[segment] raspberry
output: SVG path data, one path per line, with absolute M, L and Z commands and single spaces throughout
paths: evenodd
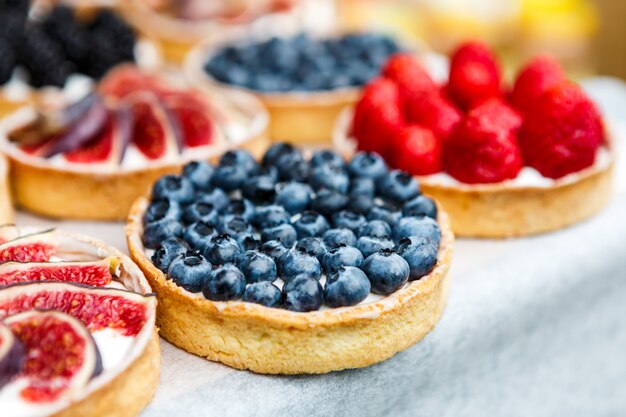
M 476 117 L 485 119 L 481 123 L 488 125 L 489 123 L 493 123 L 500 127 L 509 131 L 512 133 L 516 133 L 521 128 L 523 121 L 521 115 L 516 110 L 500 99 L 495 98 L 488 100 L 471 110 L 471 113 Z
M 539 56 L 532 60 L 519 74 L 515 83 L 511 96 L 511 103 L 519 110 L 524 113 L 531 111 L 543 93 L 563 81 L 565 78 L 563 71 L 558 62 L 551 58 L 546 56 Z
M 396 83 L 399 88 L 402 101 L 404 108 L 412 102 L 420 98 L 424 95 L 436 92 L 439 88 L 422 65 L 413 55 L 405 53 L 401 53 L 393 56 L 388 60 L 382 72 L 384 77 L 389 79 Z
M 406 110 L 407 121 L 411 123 L 415 123 L 425 127 L 431 130 L 437 138 L 444 142 L 449 138 L 457 124 L 462 120 L 463 116 L 461 112 L 449 101 L 444 97 L 439 94 L 432 94 L 413 101 L 407 105 Z
M 359 150 L 375 152 L 386 158 L 391 155 L 392 139 L 405 123 L 399 105 L 400 100 L 398 88 L 394 83 L 386 79 L 378 78 L 366 86 L 362 96 L 356 106 L 353 120 L 352 133 L 357 140 Z
M 446 170 L 453 177 L 464 183 L 494 183 L 514 178 L 518 175 L 522 165 L 521 153 L 513 132 L 498 121 L 493 114 L 487 112 L 480 106 L 470 112 L 457 128 L 446 144 L 444 150 L 443 163 Z
M 466 110 L 487 99 L 501 96 L 501 79 L 499 66 L 492 52 L 486 45 L 476 42 L 470 42 L 461 46 L 452 56 L 451 62 L 448 92 L 455 102 Z
M 396 167 L 415 175 L 427 175 L 436 173 L 441 171 L 442 167 L 442 148 L 441 141 L 434 135 L 432 131 L 417 125 L 411 125 L 405 127 L 399 131 L 395 139 L 395 143 L 394 158 Z
M 590 166 L 594 163 L 596 154 L 603 141 L 603 128 L 600 116 L 595 106 L 578 86 L 570 82 L 564 81 L 543 94 L 531 112 L 527 114 L 519 135 L 519 142 L 526 164 L 536 169 L 543 175 L 550 178 L 559 178 L 568 174 L 579 171 Z

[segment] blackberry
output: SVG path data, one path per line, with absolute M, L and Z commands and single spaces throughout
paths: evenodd
M 132 28 L 114 12 L 109 10 L 102 10 L 97 15 L 90 25 L 90 29 L 93 34 L 105 34 L 115 40 L 114 44 L 120 60 L 133 60 L 133 53 L 136 40 L 136 36 Z
M 14 48 L 19 47 L 23 40 L 25 27 L 25 17 L 18 12 L 11 10 L 6 11 L 0 11 L 0 38 L 8 42 Z
M 35 26 L 31 26 L 26 29 L 25 34 L 24 41 L 17 50 L 18 62 L 24 66 L 28 71 L 30 76 L 30 84 L 35 87 L 40 87 L 48 85 L 53 86 L 63 86 L 67 78 L 72 71 L 72 67 L 65 62 L 63 51 L 60 45 Z
M 3 14 L 7 12 L 16 12 L 23 16 L 24 20 L 28 13 L 30 7 L 29 0 L 2 0 L 0 3 L 0 14 Z
M 65 6 L 56 6 L 46 17 L 42 23 L 43 30 L 47 34 L 61 45 L 67 59 L 77 64 L 85 60 L 90 47 L 89 42 L 89 34 L 86 28 L 79 23 L 75 18 L 73 10 Z
M 0 85 L 6 83 L 11 77 L 13 70 L 15 66 L 15 57 L 13 49 L 11 45 L 5 40 L 0 38 Z
M 97 79 L 101 78 L 107 71 L 121 61 L 117 52 L 113 39 L 105 34 L 92 34 L 90 49 L 85 59 L 79 65 L 80 70 L 89 76 Z

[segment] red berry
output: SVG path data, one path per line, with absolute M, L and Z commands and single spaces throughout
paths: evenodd
M 501 99 L 494 98 L 486 101 L 472 109 L 471 113 L 474 117 L 486 119 L 482 122 L 486 125 L 490 123 L 494 123 L 499 127 L 503 128 L 515 134 L 522 127 L 523 119 L 519 113 Z
M 441 142 L 430 130 L 417 125 L 410 125 L 402 129 L 397 135 L 395 139 L 395 164 L 397 168 L 404 170 L 414 175 L 427 175 L 436 173 L 441 171 L 442 167 L 442 147 Z
M 359 150 L 375 152 L 386 158 L 391 155 L 392 139 L 405 123 L 400 108 L 400 100 L 398 88 L 393 82 L 379 77 L 366 86 L 362 96 L 356 106 L 352 126 L 352 134 L 357 140 Z
M 495 57 L 492 52 L 486 45 L 476 42 L 470 42 L 463 45 L 453 54 L 451 61 L 449 83 L 447 90 L 453 100 L 463 108 L 467 109 L 489 98 L 502 96 L 500 70 Z
M 559 178 L 568 174 L 579 171 L 590 166 L 594 163 L 596 154 L 603 141 L 603 128 L 601 118 L 597 109 L 593 103 L 578 86 L 570 82 L 564 81 L 543 94 L 531 111 L 527 113 L 519 135 L 519 142 L 526 164 L 536 169 L 543 175 L 550 178 Z
M 515 83 L 511 96 L 511 103 L 519 110 L 524 113 L 531 111 L 543 93 L 547 91 L 564 80 L 565 76 L 562 69 L 557 61 L 547 56 L 539 56 L 532 60 L 519 74 Z
M 421 125 L 431 130 L 437 138 L 444 142 L 449 138 L 457 125 L 463 118 L 462 114 L 450 101 L 438 94 L 431 94 L 408 103 L 406 107 L 406 114 L 408 122 Z
M 382 71 L 383 76 L 395 82 L 399 88 L 402 101 L 404 106 L 408 103 L 423 95 L 436 92 L 439 88 L 423 66 L 413 54 L 402 53 L 393 55 L 388 61 Z
M 446 144 L 444 150 L 443 162 L 445 170 L 453 177 L 464 183 L 495 183 L 516 177 L 522 167 L 521 153 L 514 134 L 511 129 L 503 125 L 494 115 L 486 111 L 480 106 L 470 112 L 457 128 Z

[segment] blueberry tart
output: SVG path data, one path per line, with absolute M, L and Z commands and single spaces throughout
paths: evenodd
M 160 301 L 157 319 L 163 338 L 193 354 L 237 368 L 272 374 L 324 373 L 341 369 L 365 367 L 386 359 L 418 342 L 436 325 L 446 306 L 448 283 L 447 274 L 452 255 L 453 236 L 446 215 L 433 200 L 422 194 L 418 182 L 408 173 L 391 170 L 377 154 L 359 153 L 350 161 L 345 161 L 332 151 L 318 151 L 309 159 L 291 145 L 281 143 L 271 146 L 259 163 L 243 150 L 225 153 L 217 165 L 190 163 L 181 174 L 162 177 L 154 184 L 150 197 L 140 197 L 133 206 L 126 229 L 130 253 L 150 281 Z M 357 196 L 370 198 L 372 207 L 357 210 L 351 200 Z M 370 193 L 365 195 L 363 183 L 372 183 Z M 421 205 L 429 210 L 415 209 Z
M 271 139 L 284 140 L 297 144 L 330 142 L 334 123 L 338 115 L 346 106 L 353 105 L 358 98 L 361 87 L 374 77 L 389 56 L 399 51 L 400 47 L 394 40 L 386 36 L 372 33 L 355 33 L 328 38 L 317 38 L 302 34 L 290 37 L 274 37 L 264 40 L 260 39 L 217 44 L 213 42 L 204 43 L 192 51 L 186 61 L 186 68 L 191 80 L 204 87 L 224 87 L 252 92 L 265 104 L 271 116 L 270 135 Z
M 7 162 L 4 156 L 0 153 L 0 224 L 5 224 L 11 222 L 13 219 L 14 212 L 13 211 L 12 198 L 9 186 L 9 175 Z
M 266 148 L 267 116 L 261 104 L 252 96 L 241 93 L 225 93 L 201 94 L 161 75 L 146 72 L 133 66 L 119 66 L 105 77 L 94 90 L 72 103 L 60 102 L 22 108 L 7 118 L 0 134 L 0 144 L 10 159 L 16 204 L 36 213 L 57 218 L 108 220 L 125 218 L 135 198 L 145 192 L 153 181 L 165 174 L 179 171 L 183 164 L 192 159 L 209 159 L 231 148 L 246 147 L 257 154 Z
M 157 302 L 143 274 L 131 260 L 119 251 L 87 237 L 58 231 L 6 225 L 0 227 L 0 405 L 3 417 L 77 417 L 82 416 L 137 417 L 154 396 L 158 382 L 160 367 L 160 347 L 155 323 Z

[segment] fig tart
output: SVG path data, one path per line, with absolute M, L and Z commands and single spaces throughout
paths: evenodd
M 27 210 L 50 217 L 103 220 L 125 219 L 135 197 L 143 194 L 156 179 L 167 173 L 179 171 L 183 164 L 192 159 L 210 158 L 231 148 L 245 147 L 258 154 L 266 148 L 267 115 L 261 104 L 252 96 L 237 92 L 201 94 L 163 75 L 149 73 L 132 66 L 120 66 L 108 74 L 93 91 L 72 103 L 57 102 L 22 108 L 7 118 L 3 123 L 0 142 L 10 160 L 16 203 Z
M 322 38 L 318 38 L 303 34 L 289 37 L 279 37 L 238 40 L 207 41 L 190 52 L 185 64 L 188 76 L 196 85 L 207 88 L 216 87 L 247 91 L 256 95 L 266 106 L 271 116 L 269 132 L 272 139 L 290 142 L 296 144 L 308 144 L 331 143 L 334 121 L 344 108 L 354 104 L 358 98 L 361 87 L 377 74 L 381 66 L 390 55 L 399 51 L 400 47 L 391 37 L 372 33 L 354 33 Z
M 360 153 L 348 162 L 332 151 L 317 151 L 308 159 L 290 144 L 273 144 L 259 164 L 249 153 L 239 150 L 226 153 L 215 166 L 204 162 L 189 163 L 180 175 L 165 176 L 155 183 L 151 196 L 138 198 L 132 209 L 127 227 L 127 240 L 131 256 L 147 276 L 159 299 L 157 322 L 165 339 L 188 352 L 240 369 L 269 374 L 313 374 L 368 366 L 387 359 L 424 338 L 438 322 L 446 306 L 449 280 L 447 275 L 452 256 L 454 238 L 446 215 L 435 202 L 421 193 L 417 181 L 406 172 L 388 169 L 382 158 L 372 153 Z
M 0 224 L 12 222 L 14 213 L 11 194 L 9 186 L 9 175 L 7 162 L 4 156 L 0 153 Z
M 548 57 L 538 56 L 522 69 L 509 91 L 504 87 L 497 59 L 486 46 L 474 41 L 460 46 L 451 58 L 448 81 L 442 85 L 433 81 L 430 73 L 413 56 L 399 55 L 389 60 L 380 77 L 368 85 L 355 108 L 344 113 L 337 122 L 334 141 L 341 153 L 349 156 L 358 149 L 380 153 L 394 167 L 406 170 L 417 176 L 425 192 L 438 200 L 449 214 L 454 232 L 461 236 L 498 238 L 535 234 L 556 230 L 581 221 L 595 214 L 606 205 L 611 195 L 614 152 L 610 133 L 595 105 L 579 86 L 568 80 L 557 62 Z
M 155 322 L 157 301 L 142 273 L 130 259 L 117 250 L 85 236 L 70 234 L 55 229 L 45 230 L 7 225 L 0 227 L 0 358 L 0 407 L 3 417 L 132 417 L 137 416 L 152 399 L 158 383 L 160 368 L 160 347 Z

